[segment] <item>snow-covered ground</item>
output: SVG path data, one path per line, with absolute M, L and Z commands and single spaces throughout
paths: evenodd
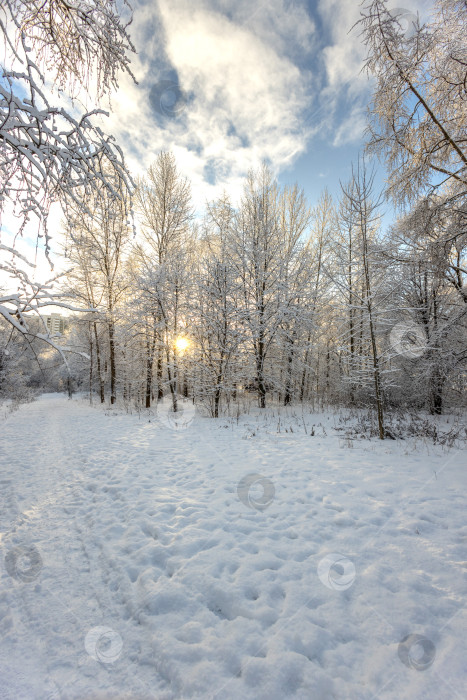
M 160 419 L 91 408 L 84 402 L 49 394 L 9 415 L 1 424 L 0 483 L 0 699 L 40 698 L 92 700 L 99 698 L 165 698 L 353 700 L 421 698 L 439 700 L 465 697 L 464 600 L 467 579 L 465 505 L 467 462 L 465 453 L 411 442 L 343 441 L 333 429 L 333 416 L 308 417 L 300 433 L 293 420 L 246 417 L 236 420 L 192 418 L 189 408 L 178 427 L 162 412 Z

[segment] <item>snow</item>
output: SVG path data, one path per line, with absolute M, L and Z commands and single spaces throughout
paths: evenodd
M 465 510 L 466 454 L 408 441 L 343 441 L 333 429 L 333 415 L 307 416 L 308 433 L 284 413 L 280 423 L 251 415 L 235 420 L 202 418 L 186 409 L 180 425 L 167 416 L 127 415 L 122 411 L 93 409 L 83 401 L 49 394 L 11 414 L 2 423 L 0 462 L 0 699 L 191 698 L 277 700 L 284 698 L 356 700 L 416 698 L 439 700 L 464 697 L 465 651 L 462 647 L 467 564 Z

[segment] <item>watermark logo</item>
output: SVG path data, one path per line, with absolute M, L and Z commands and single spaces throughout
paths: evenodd
M 330 553 L 320 560 L 318 564 L 317 571 L 320 581 L 329 589 L 341 591 L 346 590 L 352 586 L 356 576 L 355 566 L 351 560 L 339 553 Z
M 180 116 L 187 106 L 187 98 L 185 94 L 182 90 L 177 80 L 167 79 L 162 79 L 151 87 L 149 94 L 149 99 L 152 106 L 159 115 L 165 118 L 174 119 Z
M 231 165 L 224 159 L 219 157 L 209 159 L 204 168 L 204 174 L 206 178 L 211 184 L 216 185 L 226 181 L 231 173 Z
M 412 37 L 416 33 L 416 29 L 418 25 L 418 16 L 413 12 L 405 8 L 393 8 L 389 10 L 390 16 L 397 21 L 398 33 L 402 36 L 408 39 Z
M 398 655 L 403 664 L 409 668 L 421 671 L 425 670 L 432 665 L 436 655 L 436 649 L 434 643 L 430 640 L 422 635 L 418 634 L 409 634 L 399 643 L 398 650 Z
M 196 413 L 196 408 L 193 402 L 185 397 L 177 396 L 175 401 L 169 396 L 160 401 L 157 407 L 157 418 L 161 423 L 172 430 L 183 430 L 189 427 L 193 421 Z
M 103 626 L 96 626 L 89 630 L 86 635 L 84 644 L 87 652 L 92 658 L 101 663 L 106 664 L 114 663 L 120 656 L 123 646 L 123 642 L 121 637 L 116 631 L 109 627 Z
M 413 322 L 399 322 L 392 329 L 390 335 L 390 343 L 393 350 L 398 354 L 411 359 L 419 358 L 424 354 L 427 348 L 426 337 L 422 327 Z
M 242 478 L 237 487 L 237 493 L 240 501 L 246 506 L 259 511 L 263 511 L 272 504 L 275 494 L 274 484 L 270 479 L 259 474 L 249 474 Z
M 33 545 L 22 545 L 14 548 L 7 553 L 5 557 L 5 563 L 6 569 L 9 575 L 18 580 L 25 582 L 30 582 L 36 579 L 42 568 L 43 564 L 41 556 L 37 548 Z

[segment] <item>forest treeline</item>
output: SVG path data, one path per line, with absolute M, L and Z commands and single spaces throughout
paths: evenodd
M 374 190 L 373 177 L 361 160 L 336 203 L 325 190 L 315 207 L 310 207 L 299 186 L 280 188 L 267 164 L 248 175 L 239 207 L 234 207 L 226 194 L 209 205 L 203 218 L 195 219 L 189 183 L 177 169 L 173 154 L 161 152 L 145 178 L 139 179 L 133 203 L 139 231 L 135 237 L 126 204 L 100 194 L 85 214 L 79 209 L 69 217 L 63 252 L 71 269 L 61 295 L 74 306 L 98 310 L 74 315 L 65 343 L 79 353 L 67 356 L 74 385 L 102 402 L 120 399 L 148 407 L 166 395 L 172 398 L 174 411 L 182 395 L 206 407 L 213 416 L 246 392 L 257 397 L 261 408 L 269 401 L 286 404 L 304 401 L 315 405 L 375 406 L 382 416 L 386 407 L 424 409 L 440 414 L 444 406 L 457 406 L 465 391 L 466 331 L 466 300 L 455 269 L 460 256 L 454 239 L 440 251 L 439 234 L 427 203 L 422 202 L 387 231 L 381 230 L 381 199 Z
M 466 4 L 457 0 L 438 0 L 429 22 L 422 26 L 413 15 L 409 32 L 384 0 L 372 0 L 363 7 L 360 28 L 367 51 L 366 70 L 373 79 L 365 156 L 353 164 L 350 181 L 341 183 L 341 194 L 334 201 L 326 190 L 311 206 L 299 186 L 279 187 L 272 164 L 263 164 L 246 175 L 241 200 L 232 203 L 228 192 L 205 206 L 192 200 L 190 184 L 170 152 L 160 152 L 144 177 L 133 183 L 119 155 L 105 140 L 85 148 L 89 116 L 83 121 L 62 160 L 51 187 L 40 200 L 44 179 L 32 180 L 32 152 L 8 142 L 16 160 L 14 173 L 5 170 L 5 182 L 19 178 L 17 201 L 26 222 L 35 206 L 42 221 L 46 198 L 59 190 L 65 214 L 63 252 L 69 272 L 56 288 L 33 284 L 18 268 L 18 253 L 9 268 L 22 290 L 3 297 L 0 361 L 0 389 L 4 394 L 25 391 L 28 386 L 57 387 L 60 382 L 88 391 L 92 400 L 149 407 L 163 397 L 170 397 L 175 412 L 181 397 L 189 397 L 215 417 L 242 396 L 256 396 L 261 408 L 270 402 L 375 408 L 379 437 L 385 437 L 384 413 L 394 408 L 426 410 L 436 415 L 466 403 L 467 227 Z M 54 338 L 43 331 L 40 310 L 51 302 L 75 312 L 66 338 Z M 382 193 L 376 191 L 372 166 L 376 157 L 385 166 L 387 186 Z M 391 201 L 399 213 L 393 224 L 383 229 L 381 219 L 384 201 Z M 11 127 L 29 139 L 30 132 L 10 119 Z M 106 12 L 114 12 L 105 0 L 92 0 Z M 33 81 L 28 85 L 36 100 L 39 88 Z M 114 83 L 116 67 L 107 74 Z

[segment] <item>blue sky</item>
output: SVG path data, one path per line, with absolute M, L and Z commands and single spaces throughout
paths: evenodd
M 362 147 L 367 107 L 371 94 L 371 84 L 361 70 L 365 50 L 353 25 L 360 18 L 360 0 L 134 0 L 134 18 L 129 30 L 137 52 L 131 64 L 138 83 L 121 74 L 119 90 L 111 96 L 111 113 L 101 121 L 104 132 L 114 134 L 134 175 L 142 175 L 161 150 L 173 150 L 181 172 L 190 179 L 197 213 L 204 211 L 205 203 L 227 190 L 236 204 L 240 197 L 246 172 L 265 160 L 270 163 L 281 185 L 299 183 L 313 206 L 326 186 L 333 196 L 340 195 L 339 181 L 346 181 Z M 410 32 L 409 21 L 418 12 L 422 21 L 427 18 L 432 3 L 422 0 L 395 0 L 387 6 L 399 16 L 402 28 Z M 56 206 L 50 218 L 50 229 L 57 244 L 61 212 Z M 44 260 L 37 256 L 39 277 L 49 278 L 51 273 Z M 377 184 L 383 185 L 384 170 L 377 171 Z M 390 207 L 383 223 L 391 222 Z M 63 263 L 53 255 L 58 270 Z M 26 241 L 24 253 L 32 254 Z
M 360 14 L 360 3 L 356 0 L 141 0 L 135 5 L 134 20 L 130 32 L 138 54 L 133 64 L 138 86 L 123 78 L 119 92 L 112 99 L 113 113 L 105 125 L 118 139 L 134 172 L 141 174 L 161 149 L 173 150 L 181 171 L 191 180 L 197 210 L 202 209 L 205 201 L 216 197 L 225 187 L 235 200 L 241 192 L 242 178 L 250 167 L 255 167 L 264 159 L 270 162 L 281 184 L 297 182 L 304 188 L 311 204 L 315 203 L 324 186 L 338 196 L 340 180 L 348 180 L 352 160 L 356 160 L 362 147 L 366 108 L 371 94 L 371 84 L 361 70 L 364 53 L 358 29 L 350 30 Z M 418 0 L 404 1 L 404 8 L 395 0 L 387 6 L 399 14 L 402 23 L 418 12 L 423 20 L 431 4 Z M 377 179 L 382 183 L 384 174 L 381 168 Z

